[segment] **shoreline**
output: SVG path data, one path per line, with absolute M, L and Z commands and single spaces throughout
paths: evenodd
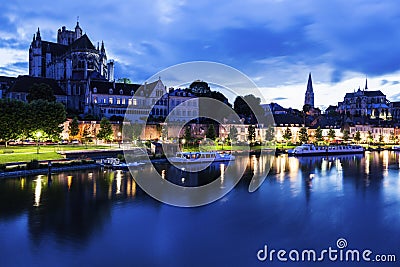
M 97 163 L 92 163 L 90 164 L 85 164 L 72 166 L 58 167 L 44 168 L 28 170 L 23 170 L 4 172 L 0 172 L 0 179 L 10 178 L 14 178 L 22 176 L 38 175 L 42 174 L 49 175 L 47 174 L 57 173 L 65 171 L 70 171 L 88 169 L 92 169 L 101 168 L 101 165 Z

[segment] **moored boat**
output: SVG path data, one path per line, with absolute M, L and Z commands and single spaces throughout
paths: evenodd
M 340 154 L 351 154 L 364 153 L 364 149 L 362 146 L 356 145 L 350 145 L 320 146 L 316 146 L 312 144 L 304 144 L 302 145 L 297 147 L 293 149 L 288 151 L 288 154 L 293 155 L 301 156 L 314 155 L 319 155 Z
M 392 150 L 399 151 L 400 151 L 400 145 L 393 145 L 392 148 Z
M 236 157 L 229 153 L 221 153 L 213 151 L 214 152 L 177 152 L 175 157 L 173 157 L 169 158 L 169 161 L 173 163 L 206 163 L 222 161 L 230 161 L 236 159 L 234 158 Z

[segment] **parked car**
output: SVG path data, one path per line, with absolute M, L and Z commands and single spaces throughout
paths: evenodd
M 81 141 L 75 139 L 71 141 L 71 144 L 79 144 L 80 142 Z

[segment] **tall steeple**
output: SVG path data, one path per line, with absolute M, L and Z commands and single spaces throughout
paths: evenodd
M 305 95 L 305 98 L 304 105 L 309 105 L 310 107 L 314 107 L 314 95 L 312 83 L 311 73 L 310 71 L 308 79 L 307 88 Z
M 367 79 L 366 77 L 365 88 L 365 90 L 368 90 Z

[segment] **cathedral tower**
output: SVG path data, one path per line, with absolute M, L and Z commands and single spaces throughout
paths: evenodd
M 307 89 L 305 94 L 305 98 L 304 105 L 309 105 L 310 107 L 314 107 L 314 95 L 312 83 L 311 73 L 309 73 L 309 76 L 307 85 Z

